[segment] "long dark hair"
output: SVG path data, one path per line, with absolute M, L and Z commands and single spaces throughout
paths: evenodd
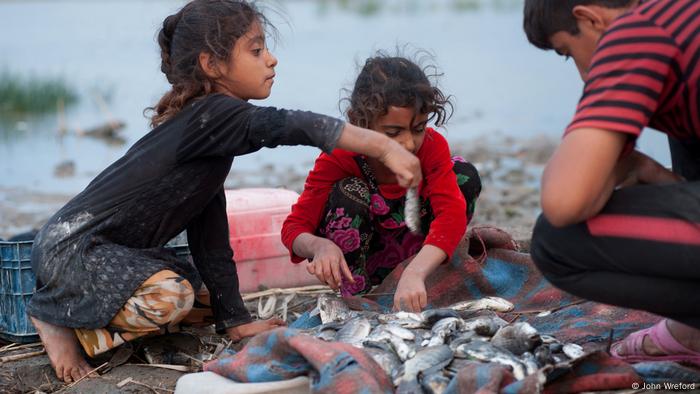
M 176 13 L 165 18 L 161 29 L 158 34 L 158 42 L 161 49 L 161 70 L 173 87 L 159 101 L 155 106 L 145 109 L 154 112 L 151 118 L 151 126 L 156 127 L 178 113 L 183 107 L 194 99 L 202 97 L 214 91 L 214 83 L 202 70 L 199 63 L 199 53 L 209 53 L 215 60 L 228 61 L 235 42 L 247 32 L 254 23 L 259 23 L 266 28 L 270 27 L 274 28 L 254 4 L 244 0 L 192 0 Z
M 403 107 L 414 107 L 414 114 L 430 114 L 429 119 L 435 126 L 439 127 L 446 123 L 451 116 L 453 107 L 450 96 L 446 96 L 430 79 L 440 76 L 435 65 L 420 66 L 416 63 L 425 63 L 425 59 L 433 57 L 426 52 L 420 51 L 414 57 L 422 53 L 421 60 L 415 62 L 403 56 L 391 56 L 383 52 L 379 52 L 367 59 L 358 76 L 349 97 L 341 100 L 341 104 L 348 101 L 346 113 L 348 119 L 352 124 L 362 127 L 368 128 L 377 117 L 385 115 L 390 106 Z

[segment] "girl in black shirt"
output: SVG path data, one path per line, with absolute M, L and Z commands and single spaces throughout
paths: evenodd
M 195 290 L 203 283 L 208 287 L 216 329 L 237 340 L 280 325 L 280 320 L 252 321 L 243 304 L 229 240 L 223 183 L 236 156 L 280 145 L 312 145 L 328 153 L 337 147 L 377 158 L 392 170 L 403 187 L 417 186 L 421 179 L 419 160 L 387 136 L 318 114 L 254 106 L 246 100 L 266 98 L 270 93 L 278 60 L 265 47 L 266 18 L 245 0 L 195 0 L 164 20 L 158 39 L 161 48 L 162 70 L 173 87 L 154 108 L 153 130 L 136 143 L 123 157 L 110 166 L 49 220 L 36 237 L 32 255 L 32 267 L 37 277 L 36 292 L 27 307 L 58 377 L 70 383 L 90 371 L 77 343 L 91 356 L 139 336 L 161 332 L 183 320 L 192 307 Z M 185 229 L 194 265 L 176 258 L 162 246 Z

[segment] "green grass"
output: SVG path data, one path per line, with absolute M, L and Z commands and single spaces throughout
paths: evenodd
M 45 77 L 41 78 L 35 77 L 25 77 L 5 71 L 0 73 L 0 113 L 8 115 L 22 115 L 39 114 L 56 111 L 58 103 L 62 100 L 66 107 L 74 103 L 79 99 L 74 89 L 66 84 L 62 79 L 58 78 Z

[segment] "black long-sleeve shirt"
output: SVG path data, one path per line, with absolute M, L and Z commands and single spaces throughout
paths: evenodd
M 102 172 L 80 193 L 50 219 L 37 236 L 32 253 L 32 266 L 37 278 L 37 289 L 28 306 L 28 313 L 49 323 L 68 327 L 97 328 L 106 326 L 134 291 L 150 276 L 161 270 L 168 269 L 177 272 L 197 286 L 200 276 L 210 290 L 217 331 L 251 321 L 238 291 L 238 280 L 229 239 L 223 183 L 236 156 L 279 145 L 312 145 L 330 153 L 336 143 L 345 124 L 340 120 L 308 112 L 283 110 L 270 107 L 259 107 L 225 95 L 215 94 L 196 101 L 139 140 L 125 155 Z M 190 264 L 179 259 L 162 247 L 173 237 L 185 229 L 196 270 Z

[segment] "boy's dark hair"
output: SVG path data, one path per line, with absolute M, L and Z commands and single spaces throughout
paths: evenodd
M 147 109 L 155 112 L 151 119 L 151 126 L 155 127 L 167 120 L 180 111 L 191 100 L 207 95 L 214 90 L 214 85 L 201 68 L 199 62 L 199 54 L 203 52 L 209 53 L 215 60 L 228 61 L 235 42 L 245 34 L 254 23 L 260 23 L 265 27 L 271 26 L 269 22 L 253 3 L 243 0 L 192 0 L 176 13 L 165 18 L 161 29 L 158 34 L 158 41 L 161 51 L 161 70 L 173 87 L 164 95 L 155 106 Z
M 416 63 L 404 57 L 387 55 L 382 53 L 378 53 L 373 57 L 367 59 L 357 78 L 353 89 L 349 97 L 343 100 L 349 102 L 346 114 L 350 123 L 367 129 L 377 117 L 385 115 L 390 106 L 403 107 L 413 107 L 415 114 L 431 114 L 429 119 L 439 128 L 450 118 L 453 106 L 449 96 L 445 96 L 442 91 L 431 83 L 428 76 L 433 77 L 439 77 L 434 66 L 419 67 Z
M 560 31 L 566 32 L 572 35 L 577 35 L 579 32 L 577 22 L 572 13 L 574 8 L 579 5 L 589 5 L 594 4 L 609 8 L 625 8 L 630 6 L 638 0 L 525 0 L 524 9 L 524 29 L 530 43 L 541 49 L 549 50 L 553 49 L 550 40 L 551 36 Z

